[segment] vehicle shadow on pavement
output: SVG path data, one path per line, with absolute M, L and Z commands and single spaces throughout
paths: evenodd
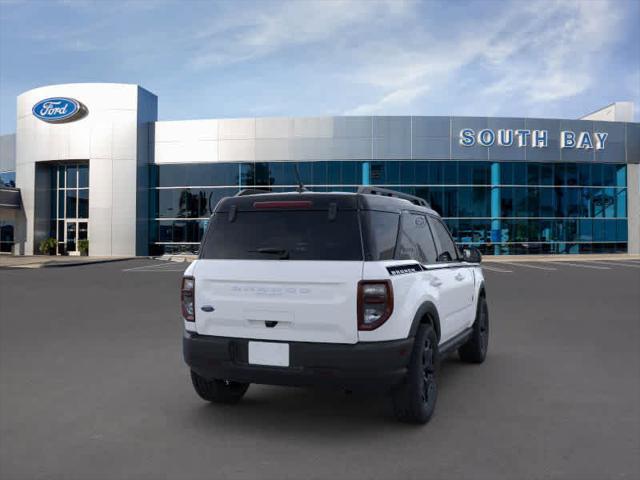
M 415 428 L 417 426 L 398 422 L 393 415 L 391 397 L 383 393 L 349 392 L 326 389 L 299 388 L 252 385 L 240 403 L 236 405 L 209 404 L 205 402 L 189 411 L 187 421 L 197 428 L 214 432 L 222 426 L 233 429 L 234 432 L 260 432 L 266 436 L 270 432 L 279 432 L 293 435 L 314 433 L 321 435 L 333 435 L 339 433 L 342 438 L 362 438 L 363 433 L 370 431 L 372 435 L 379 434 L 381 428 L 386 429 L 390 428 L 399 430 Z M 442 361 L 439 383 L 439 402 L 444 402 L 448 385 L 463 381 L 471 373 L 467 366 L 454 355 Z M 438 417 L 439 410 L 445 410 L 444 405 L 440 405 L 433 419 Z

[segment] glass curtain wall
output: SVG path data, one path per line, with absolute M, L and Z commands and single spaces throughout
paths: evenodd
M 62 255 L 78 251 L 78 241 L 88 239 L 89 197 L 89 167 L 88 162 L 52 166 L 51 174 L 51 212 L 50 237 L 55 238 L 58 243 L 57 253 Z
M 508 162 L 460 161 L 322 161 L 297 163 L 301 179 L 311 191 L 355 191 L 359 185 L 368 184 L 399 190 L 424 198 L 441 214 L 458 242 L 475 245 L 488 254 L 579 253 L 627 252 L 626 168 L 625 164 Z M 295 162 L 253 163 L 170 164 L 154 166 L 152 173 L 152 253 L 190 251 L 196 251 L 211 212 L 222 197 L 234 195 L 240 188 L 259 187 L 276 191 L 289 191 L 297 185 Z

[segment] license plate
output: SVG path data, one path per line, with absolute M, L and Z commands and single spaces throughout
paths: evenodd
M 285 367 L 289 367 L 289 344 L 285 343 L 259 342 L 249 341 L 248 346 L 248 360 L 249 364 L 274 366 Z

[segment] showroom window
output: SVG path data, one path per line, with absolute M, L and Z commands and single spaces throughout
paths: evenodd
M 202 235 L 202 230 L 199 223 L 208 219 L 220 198 L 236 194 L 239 189 L 257 187 L 276 191 L 289 191 L 297 185 L 296 166 L 306 187 L 314 191 L 353 191 L 365 181 L 365 163 L 369 182 L 374 185 L 396 189 L 425 199 L 441 215 L 459 243 L 476 245 L 486 254 L 538 253 L 623 252 L 627 247 L 626 217 L 627 213 L 626 164 L 611 163 L 504 162 L 438 160 L 336 161 L 172 164 L 154 166 L 152 170 L 152 226 L 151 236 L 162 251 L 171 248 L 196 250 Z

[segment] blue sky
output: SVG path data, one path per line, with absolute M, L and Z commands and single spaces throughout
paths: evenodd
M 15 132 L 15 98 L 21 92 L 40 85 L 76 82 L 111 82 L 138 83 L 159 96 L 159 119 L 173 120 L 217 117 L 386 114 L 524 116 L 575 118 L 614 101 L 629 100 L 636 102 L 636 121 L 640 107 L 640 0 L 511 2 L 469 1 L 418 2 L 378 1 L 209 2 L 205 1 L 74 1 L 0 0 L 0 133 Z

